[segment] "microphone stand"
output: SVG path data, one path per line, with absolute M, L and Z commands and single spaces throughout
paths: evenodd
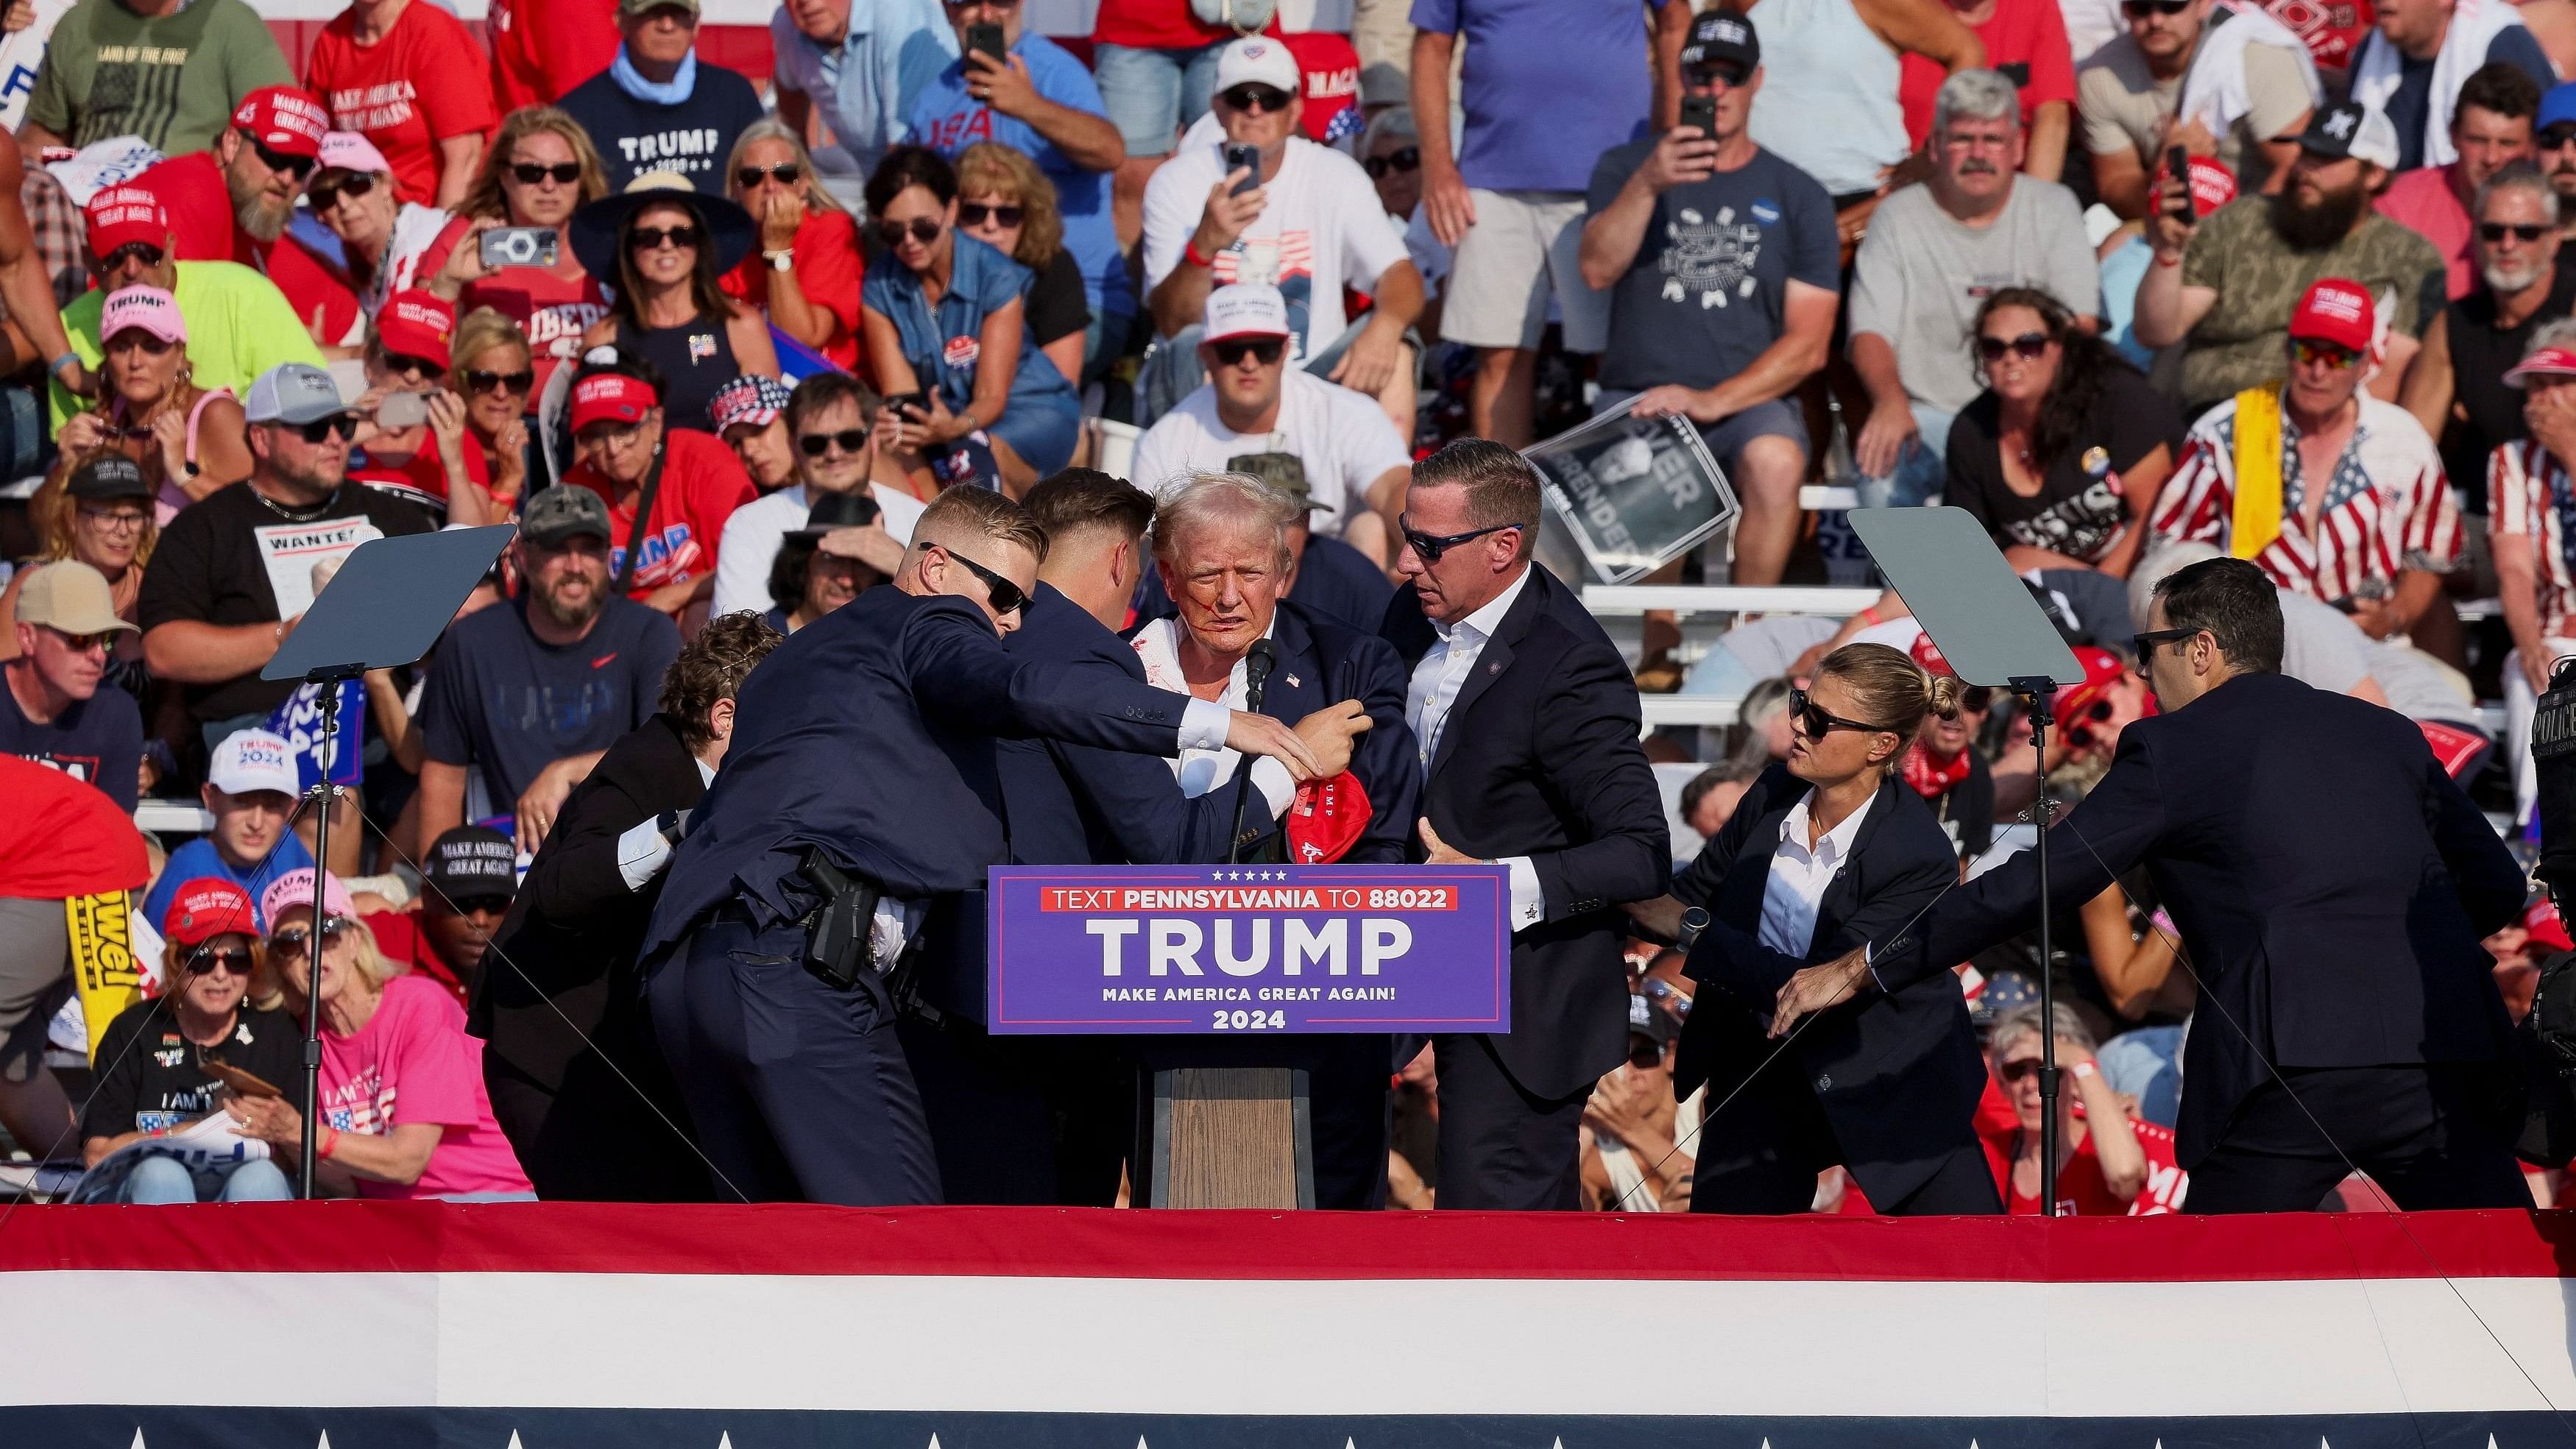
M 2055 1185 L 2061 1128 L 2058 1110 L 2060 1083 L 2054 1048 L 2054 1008 L 2048 839 L 2051 804 L 2047 791 L 2045 753 L 2047 728 L 2053 721 L 2054 682 L 2046 676 L 2021 676 L 2010 679 L 2008 688 L 2025 702 L 2033 724 L 2033 745 L 2037 787 L 2033 812 L 2039 900 L 2040 1008 L 2043 1019 L 2039 1084 L 2042 1103 L 2042 1216 L 2058 1216 L 2058 1199 Z
M 1246 660 L 1246 713 L 1260 713 L 1265 695 L 1267 679 L 1275 664 L 1276 650 L 1270 639 L 1262 638 L 1252 644 Z M 1249 778 L 1254 762 L 1254 756 L 1245 753 L 1239 757 L 1236 791 L 1228 847 L 1228 864 L 1239 863 L 1245 815 L 1250 787 Z

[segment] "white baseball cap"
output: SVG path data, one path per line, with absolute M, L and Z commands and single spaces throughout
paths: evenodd
M 1296 97 L 1302 93 L 1302 73 L 1297 61 L 1285 45 L 1273 36 L 1248 36 L 1233 41 L 1220 53 L 1213 90 L 1221 93 L 1239 84 L 1252 83 L 1267 85 Z
M 273 791 L 292 796 L 300 794 L 300 780 L 290 745 L 282 737 L 262 729 L 244 729 L 225 738 L 212 752 L 207 781 L 228 794 L 237 795 L 258 791 Z
M 1205 304 L 1202 341 L 1211 343 L 1242 336 L 1288 337 L 1294 334 L 1286 302 L 1278 289 L 1268 284 L 1239 283 L 1211 289 Z

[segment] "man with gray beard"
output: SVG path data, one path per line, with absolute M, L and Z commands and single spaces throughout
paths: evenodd
M 2572 208 L 2540 171 L 2525 162 L 2501 168 L 2480 187 L 2474 199 L 2472 244 L 2482 286 L 2447 309 L 2441 324 L 2428 330 L 2423 351 L 2407 380 L 2400 401 L 2438 438 L 2446 474 L 2461 494 L 2464 515 L 2464 566 L 2476 570 L 2475 597 L 2492 597 L 2495 583 L 2486 542 L 2487 466 L 2494 447 L 2526 437 L 2522 390 L 2505 385 L 2503 374 L 2521 360 L 2536 329 L 2576 310 L 2576 267 L 2557 267 L 2562 223 Z
M 2184 343 L 2180 395 L 2187 418 L 2280 376 L 2290 315 L 2310 285 L 2329 276 L 2352 280 L 2370 292 L 2387 329 L 2377 348 L 2382 366 L 2369 385 L 2374 395 L 2393 401 L 2427 326 L 2446 305 L 2446 267 L 2438 250 L 2420 235 L 2374 213 L 2369 204 L 2397 163 L 2397 136 L 2386 115 L 2342 102 L 2314 112 L 2287 182 L 2276 196 L 2246 195 L 2193 222 L 2183 179 L 2167 178 L 2147 227 L 2154 258 L 2138 291 L 2133 335 L 2151 349 Z
M 178 261 L 232 261 L 259 269 L 284 231 L 317 160 L 328 116 L 318 99 L 295 87 L 272 86 L 253 92 L 242 101 L 229 126 L 209 149 L 170 157 L 141 173 L 131 184 L 153 193 L 171 216 Z

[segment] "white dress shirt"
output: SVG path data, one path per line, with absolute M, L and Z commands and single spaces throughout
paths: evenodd
M 1815 795 L 1813 789 L 1783 818 L 1765 889 L 1758 941 L 1767 948 L 1803 960 L 1810 951 L 1822 899 L 1847 862 L 1858 833 L 1876 798 L 1874 794 L 1810 848 L 1810 805 Z
M 1240 753 L 1225 746 L 1225 728 L 1217 728 L 1213 740 L 1195 738 L 1185 726 L 1181 753 L 1170 762 L 1186 799 L 1196 799 L 1230 782 L 1240 762 Z M 1146 670 L 1147 682 L 1158 688 L 1187 695 L 1190 689 L 1178 657 L 1180 621 L 1165 617 L 1143 625 L 1131 642 Z M 1284 766 L 1273 758 L 1256 759 L 1250 780 L 1267 803 L 1273 820 L 1285 812 L 1294 801 L 1296 785 Z M 1244 708 L 1248 697 L 1247 656 L 1233 665 L 1224 694 L 1216 701 L 1192 700 L 1185 712 L 1214 711 L 1230 725 L 1230 712 Z M 1276 614 L 1264 638 L 1275 637 Z
M 1417 740 L 1418 762 L 1427 780 L 1442 728 L 1493 633 L 1530 582 L 1526 566 L 1519 577 L 1488 603 L 1452 625 L 1431 620 L 1438 641 L 1418 661 L 1408 685 L 1407 718 Z M 1540 923 L 1545 917 L 1544 895 L 1532 862 L 1528 856 L 1511 856 L 1488 862 L 1506 866 L 1510 873 L 1512 929 L 1517 932 Z

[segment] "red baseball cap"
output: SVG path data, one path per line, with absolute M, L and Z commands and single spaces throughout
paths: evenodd
M 377 317 L 378 338 L 383 352 L 431 361 L 444 368 L 451 364 L 451 341 L 454 325 L 454 308 L 427 290 L 410 289 L 394 293 L 386 300 Z
M 2545 897 L 2533 902 L 2526 910 L 2522 922 L 2532 945 L 2559 951 L 2576 949 L 2576 939 L 2572 939 L 2568 929 L 2551 901 Z
M 2235 174 L 2222 163 L 2211 157 L 2195 156 L 2189 158 L 2188 171 L 2189 187 L 2197 215 L 2206 217 L 2236 198 L 2239 189 Z M 2159 189 L 2169 173 L 2168 168 L 2159 165 L 2156 185 Z
M 231 121 L 255 142 L 281 154 L 311 160 L 319 157 L 324 135 L 330 128 L 328 114 L 321 102 L 303 90 L 290 86 L 267 86 L 247 94 L 235 111 Z
M 1954 675 L 1955 671 L 1927 631 L 1919 633 L 1908 651 L 1915 663 L 1934 676 Z
M 104 189 L 93 196 L 84 210 L 88 246 L 93 256 L 104 259 L 125 245 L 144 243 L 167 252 L 171 242 L 171 223 L 158 197 L 150 191 L 130 184 Z
M 654 389 L 642 380 L 622 373 L 606 372 L 593 375 L 576 382 L 572 394 L 570 424 L 575 434 L 595 422 L 640 422 L 659 401 Z
M 2071 721 L 2103 696 L 2128 669 L 2118 655 L 2106 649 L 2091 645 L 2074 645 L 2071 651 L 2084 670 L 2083 681 L 2060 687 L 2053 702 L 2053 713 L 2061 725 Z
M 2361 353 L 2369 353 L 2376 337 L 2375 305 L 2368 290 L 2356 282 L 2340 278 L 2324 278 L 2311 285 L 2301 297 L 2288 324 L 2288 336 L 2294 340 L 2317 340 L 2333 343 Z
M 2503 375 L 2503 381 L 2508 387 L 2522 388 L 2530 375 L 2576 376 L 2576 351 L 2559 347 L 2542 347 L 2532 351 L 2519 363 Z
M 1302 784 L 1283 824 L 1291 864 L 1316 865 L 1337 862 L 1361 839 L 1372 817 L 1372 806 L 1357 776 L 1347 771 L 1330 779 Z
M 247 894 L 237 885 L 223 878 L 206 877 L 189 880 L 179 887 L 164 915 L 160 931 L 166 941 L 191 948 L 224 933 L 256 934 L 253 905 Z

